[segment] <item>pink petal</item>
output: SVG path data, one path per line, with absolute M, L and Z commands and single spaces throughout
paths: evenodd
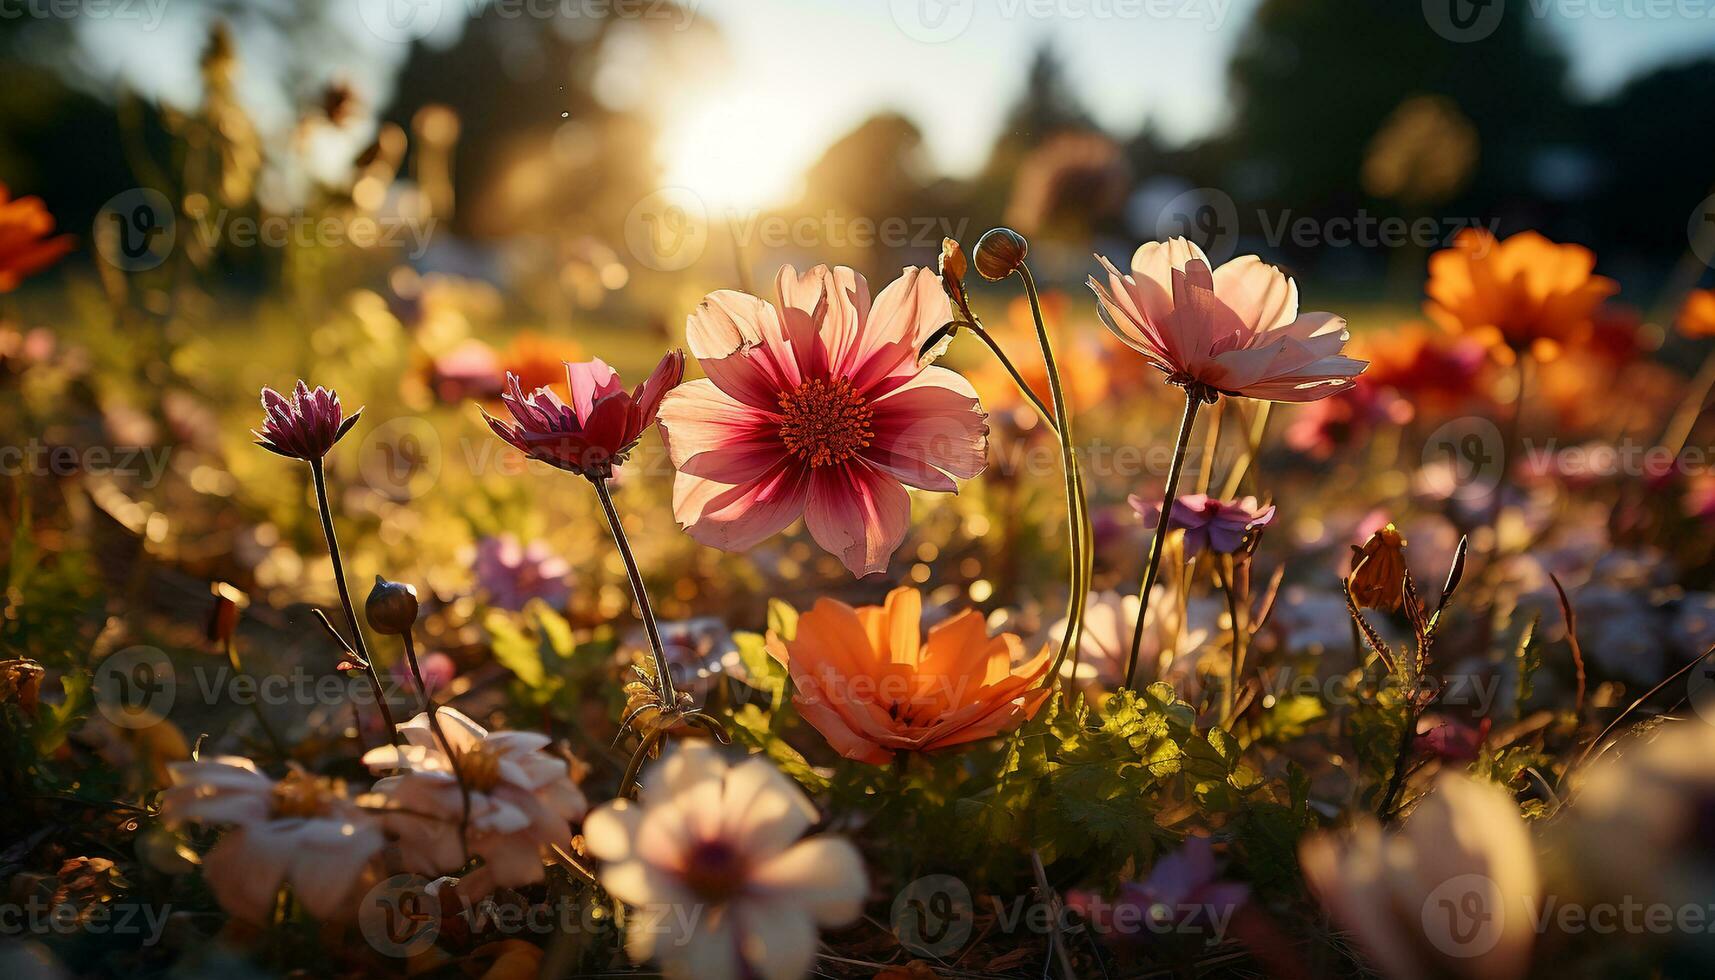
M 792 459 L 785 459 L 756 479 L 735 486 L 681 472 L 674 478 L 674 517 L 693 538 L 703 544 L 729 551 L 745 550 L 782 531 L 803 513 L 810 491 L 810 482 Z
M 778 434 L 778 416 L 759 411 L 730 397 L 709 380 L 698 380 L 679 386 L 664 402 L 658 415 L 672 463 L 681 472 L 731 485 L 755 480 L 787 454 Z
M 975 391 L 965 377 L 944 368 L 932 365 L 903 387 L 872 403 L 874 439 L 864 458 L 886 468 L 903 481 L 918 488 L 946 491 L 952 489 L 951 480 L 933 475 L 937 472 L 964 479 L 974 478 L 986 467 L 988 426 Z
M 1247 255 L 1229 261 L 1213 272 L 1213 290 L 1222 303 L 1229 307 L 1252 332 L 1267 331 L 1291 322 L 1297 315 L 1298 296 L 1295 283 L 1276 268 L 1261 261 L 1257 256 Z
M 841 466 L 821 467 L 814 472 L 804 519 L 814 539 L 859 577 L 885 570 L 890 557 L 905 537 L 909 527 L 910 503 L 906 490 L 896 477 L 857 461 Z
M 594 402 L 601 397 L 624 390 L 621 381 L 611 367 L 598 358 L 587 362 L 565 362 L 572 407 L 580 424 L 587 423 Z

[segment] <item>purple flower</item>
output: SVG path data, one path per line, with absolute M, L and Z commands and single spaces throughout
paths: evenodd
M 521 610 L 533 598 L 539 598 L 556 608 L 563 606 L 569 598 L 570 589 L 566 579 L 570 572 L 569 564 L 540 541 L 533 541 L 526 547 L 512 534 L 484 538 L 477 545 L 475 571 L 479 587 L 486 593 L 490 604 L 499 608 L 515 611 Z
M 1224 925 L 1250 896 L 1246 885 L 1219 880 L 1211 839 L 1203 836 L 1189 836 L 1179 850 L 1158 859 L 1145 881 L 1124 883 L 1113 900 L 1106 900 L 1092 892 L 1074 891 L 1068 894 L 1068 905 L 1080 912 L 1097 932 L 1122 941 L 1136 941 L 1152 935 L 1181 930 L 1194 932 Z
M 319 461 L 347 433 L 360 417 L 362 408 L 345 419 L 336 392 L 318 386 L 312 392 L 303 380 L 298 380 L 290 399 L 270 387 L 263 387 L 260 399 L 265 412 L 262 430 L 252 430 L 259 446 L 279 455 L 309 462 Z
M 1222 501 L 1204 494 L 1189 494 L 1178 497 L 1174 502 L 1169 520 L 1169 530 L 1185 530 L 1184 553 L 1188 560 L 1205 550 L 1226 554 L 1231 554 L 1244 549 L 1251 532 L 1266 526 L 1273 520 L 1277 510 L 1273 505 L 1263 508 L 1255 497 L 1247 497 L 1234 501 Z M 1144 520 L 1147 527 L 1154 528 L 1159 520 L 1159 506 L 1148 503 L 1135 494 L 1127 498 L 1132 507 Z

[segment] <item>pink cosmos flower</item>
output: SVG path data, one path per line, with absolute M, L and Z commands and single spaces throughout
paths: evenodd
M 1290 402 L 1314 401 L 1348 388 L 1367 363 L 1340 354 L 1348 337 L 1344 319 L 1329 313 L 1298 314 L 1298 292 L 1292 280 L 1255 256 L 1241 256 L 1214 270 L 1199 246 L 1180 237 L 1142 245 L 1132 259 L 1132 275 L 1124 275 L 1104 258 L 1098 257 L 1109 277 L 1105 287 L 1093 277 L 1089 281 L 1108 327 L 1175 383 L 1200 391 L 1209 402 L 1220 394 Z
M 501 398 L 515 421 L 509 424 L 482 412 L 492 430 L 504 440 L 535 460 L 594 479 L 606 479 L 634 448 L 640 436 L 654 423 L 664 395 L 682 380 L 685 359 L 683 351 L 672 351 L 663 357 L 648 379 L 633 392 L 627 392 L 617 374 L 600 359 L 577 363 L 565 362 L 570 404 L 547 386 L 525 394 L 516 375 L 507 372 L 507 393 Z
M 1169 531 L 1183 529 L 1185 533 L 1184 551 L 1187 561 L 1205 550 L 1231 555 L 1243 548 L 1250 533 L 1268 525 L 1277 513 L 1274 506 L 1260 507 L 1257 498 L 1250 496 L 1234 501 L 1222 501 L 1204 494 L 1189 494 L 1178 497 L 1174 502 L 1168 524 Z M 1159 519 L 1159 505 L 1148 503 L 1137 495 L 1131 495 L 1127 500 L 1149 528 L 1154 528 Z
M 1211 838 L 1194 834 L 1186 838 L 1181 848 L 1158 859 L 1145 880 L 1125 882 L 1110 901 L 1092 892 L 1077 890 L 1067 893 L 1068 905 L 1087 917 L 1095 931 L 1119 945 L 1145 943 L 1169 931 L 1202 932 L 1217 923 L 1224 923 L 1250 898 L 1247 885 L 1221 880 Z
M 469 792 L 469 816 L 465 837 L 471 853 L 484 859 L 479 886 L 467 886 L 472 894 L 485 894 L 494 887 L 515 887 L 543 880 L 544 851 L 549 844 L 570 844 L 570 822 L 582 818 L 588 807 L 584 795 L 571 780 L 566 761 L 542 751 L 552 740 L 535 732 L 490 732 L 453 708 L 441 707 L 436 714 L 454 753 L 451 760 L 424 713 L 398 726 L 408 744 L 371 749 L 362 760 L 374 772 L 395 772 L 374 784 L 376 799 L 394 812 L 387 814 L 387 828 L 399 836 L 406 869 L 431 877 L 456 870 L 466 862 L 459 829 L 466 813 L 460 774 Z
M 319 460 L 351 429 L 361 415 L 361 409 L 344 419 L 337 393 L 319 386 L 312 392 L 303 380 L 298 380 L 290 399 L 269 387 L 262 388 L 261 399 L 265 414 L 262 430 L 251 430 L 261 447 L 279 455 L 308 462 Z
M 728 551 L 744 550 L 783 530 L 801 515 L 815 540 L 859 576 L 881 571 L 908 531 L 909 487 L 944 492 L 956 492 L 954 478 L 971 479 L 986 466 L 987 424 L 976 394 L 966 379 L 944 368 L 919 365 L 918 350 L 927 337 L 951 319 L 951 309 L 935 271 L 912 267 L 872 300 L 866 279 L 849 268 L 819 266 L 802 275 L 787 265 L 776 280 L 777 305 L 737 291 L 712 292 L 687 320 L 689 344 L 708 377 L 674 390 L 661 407 L 661 423 L 677 474 L 674 496 L 675 515 L 696 541 Z
M 269 921 L 281 884 L 291 884 L 295 898 L 317 919 L 330 919 L 356 907 L 356 891 L 385 842 L 379 822 L 347 798 L 342 784 L 295 769 L 278 783 L 258 771 L 251 760 L 239 757 L 219 757 L 170 765 L 172 785 L 164 794 L 160 813 L 168 824 L 197 823 L 231 827 L 202 860 L 206 878 L 220 905 L 233 915 L 256 924 Z

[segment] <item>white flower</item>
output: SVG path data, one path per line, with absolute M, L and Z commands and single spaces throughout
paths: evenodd
M 639 803 L 617 801 L 596 809 L 585 822 L 584 835 L 590 851 L 604 863 L 600 876 L 604 888 L 636 911 L 627 930 L 627 950 L 636 963 L 655 958 L 669 977 L 708 980 L 756 976 L 772 980 L 794 980 L 807 974 L 816 957 L 818 927 L 839 927 L 860 915 L 868 884 L 858 852 L 847 840 L 827 835 L 799 839 L 818 817 L 815 809 L 799 788 L 761 757 L 730 765 L 706 743 L 689 743 L 656 762 L 644 777 Z
M 258 771 L 252 761 L 238 757 L 220 757 L 172 764 L 168 769 L 174 784 L 163 796 L 161 812 L 168 824 L 197 823 L 232 827 L 203 858 L 205 877 L 222 907 L 236 917 L 264 923 L 272 913 L 281 884 L 291 884 L 295 898 L 317 919 L 332 919 L 356 908 L 354 893 L 385 841 L 378 822 L 346 797 L 342 784 L 295 769 L 278 783 Z
M 1087 691 L 1111 691 L 1125 685 L 1131 645 L 1140 603 L 1136 595 L 1108 591 L 1089 594 L 1074 667 L 1071 655 L 1062 666 L 1062 675 Z M 1172 683 L 1183 679 L 1195 669 L 1190 655 L 1200 649 L 1209 636 L 1208 630 L 1184 626 L 1174 607 L 1178 601 L 1159 585 L 1155 589 L 1139 655 L 1140 675 L 1149 679 L 1157 676 Z M 1063 639 L 1069 622 L 1064 618 L 1051 627 L 1050 634 L 1056 645 Z M 1163 656 L 1163 634 L 1175 640 Z M 1166 610 L 1170 615 L 1164 624 L 1153 614 Z
M 455 709 L 440 707 L 437 714 L 469 793 L 468 823 L 459 778 L 425 713 L 397 726 L 409 744 L 372 749 L 362 760 L 376 772 L 397 772 L 377 782 L 373 790 L 390 810 L 385 825 L 399 836 L 407 869 L 430 877 L 459 870 L 465 863 L 464 844 L 485 862 L 476 891 L 530 884 L 543 879 L 544 850 L 551 844 L 568 845 L 571 838 L 570 822 L 584 816 L 588 802 L 570 778 L 566 762 L 542 751 L 552 740 L 538 732 L 490 732 Z
M 1311 888 L 1340 925 L 1351 932 L 1383 976 L 1398 980 L 1426 980 L 1431 977 L 1455 976 L 1489 980 L 1517 980 L 1529 967 L 1540 890 L 1532 838 L 1512 796 L 1495 784 L 1450 772 L 1441 775 L 1433 792 L 1417 805 L 1399 831 L 1384 830 L 1374 819 L 1364 820 L 1343 834 L 1322 833 L 1306 839 L 1300 849 L 1301 864 Z

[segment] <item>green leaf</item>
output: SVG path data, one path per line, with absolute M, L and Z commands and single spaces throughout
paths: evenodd
M 799 614 L 791 605 L 777 598 L 769 599 L 767 614 L 767 625 L 769 630 L 775 633 L 784 641 L 790 642 L 795 639 Z
M 1284 742 L 1302 737 L 1310 731 L 1312 725 L 1326 716 L 1326 707 L 1318 697 L 1311 695 L 1296 695 L 1280 699 L 1264 713 L 1261 724 L 1262 737 L 1267 741 Z
M 510 615 L 500 610 L 493 610 L 485 617 L 484 624 L 491 638 L 491 645 L 496 662 L 507 669 L 527 687 L 535 690 L 546 683 L 546 672 L 535 641 L 522 630 Z
M 1542 651 L 1538 631 L 1541 617 L 1539 612 L 1527 625 L 1520 637 L 1514 653 L 1514 658 L 1517 664 L 1517 680 L 1514 700 L 1515 714 L 1522 718 L 1527 703 L 1533 695 L 1534 674 L 1542 666 Z
M 794 779 L 812 793 L 822 793 L 829 787 L 829 780 L 773 730 L 771 717 L 756 705 L 746 704 L 731 715 L 734 724 L 732 733 L 736 741 L 762 752 L 784 773 Z

